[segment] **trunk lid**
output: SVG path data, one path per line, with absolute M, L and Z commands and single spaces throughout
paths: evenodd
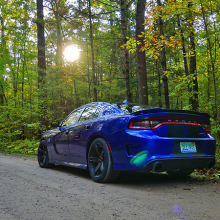
M 133 115 L 149 120 L 149 126 L 148 130 L 150 129 L 156 135 L 162 137 L 173 137 L 196 138 L 203 138 L 207 136 L 207 132 L 210 132 L 210 118 L 209 114 L 185 110 L 170 110 L 158 108 L 153 109 L 148 109 L 140 111 L 135 112 L 130 115 Z M 140 121 L 143 119 L 139 119 Z

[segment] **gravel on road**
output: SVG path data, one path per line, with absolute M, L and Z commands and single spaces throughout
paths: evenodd
M 173 220 L 171 219 L 192 220 L 211 219 L 216 220 L 220 219 L 220 184 L 210 183 L 189 178 L 185 179 L 172 179 L 166 174 L 149 174 L 125 172 L 120 175 L 119 179 L 115 183 L 101 184 L 94 182 L 90 177 L 88 171 L 69 167 L 60 166 L 50 169 L 43 169 L 39 167 L 36 158 L 4 154 L 0 154 L 0 220 L 56 220 L 77 220 L 92 219 L 97 220 L 101 219 L 106 220 L 110 219 L 123 220 L 145 219 L 154 220 Z

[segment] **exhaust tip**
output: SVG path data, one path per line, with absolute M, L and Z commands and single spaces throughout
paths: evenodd
M 153 169 L 152 170 L 156 172 L 162 171 L 162 168 L 163 166 L 161 162 L 155 162 L 153 166 Z

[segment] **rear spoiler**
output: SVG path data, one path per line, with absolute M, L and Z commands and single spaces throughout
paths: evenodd
M 171 112 L 176 113 L 181 113 L 179 114 L 183 113 L 181 114 L 186 113 L 196 115 L 202 116 L 207 118 L 210 119 L 210 115 L 208 113 L 204 113 L 203 111 L 203 113 L 189 110 L 175 110 L 171 109 L 155 108 L 150 108 L 152 109 L 147 109 L 135 112 L 130 114 L 131 115 L 135 115 L 146 114 L 151 113 L 162 112 L 173 113 Z

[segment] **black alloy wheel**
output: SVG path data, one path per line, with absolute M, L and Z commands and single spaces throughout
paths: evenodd
M 49 168 L 53 166 L 54 165 L 49 163 L 49 158 L 47 148 L 46 141 L 42 140 L 40 143 L 38 150 L 38 162 L 40 167 L 43 168 Z
M 100 183 L 109 182 L 116 180 L 119 175 L 120 172 L 118 171 L 113 170 L 113 164 L 111 156 L 111 153 L 107 144 L 105 140 L 101 138 L 96 138 L 92 143 L 89 150 L 88 157 L 88 165 L 91 177 L 93 178 L 93 180 Z

